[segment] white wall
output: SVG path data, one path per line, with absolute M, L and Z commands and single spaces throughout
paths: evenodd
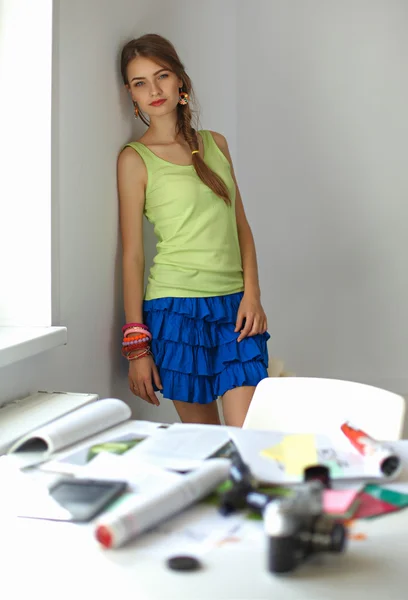
M 249 217 L 256 237 L 262 281 L 263 301 L 269 317 L 272 353 L 286 359 L 287 367 L 298 374 L 356 379 L 403 393 L 408 392 L 408 270 L 406 264 L 407 249 L 408 195 L 408 112 L 407 38 L 408 4 L 402 1 L 357 0 L 349 3 L 330 0 L 293 1 L 281 0 L 256 0 L 250 3 L 238 2 L 237 58 L 238 136 L 238 174 Z
M 59 214 L 59 230 L 55 247 L 59 255 L 59 322 L 68 327 L 68 346 L 0 370 L 0 403 L 38 389 L 49 389 L 96 392 L 103 396 L 114 395 L 128 401 L 139 417 L 167 421 L 178 420 L 171 402 L 164 401 L 158 410 L 133 397 L 127 389 L 127 364 L 120 356 L 122 309 L 116 182 L 116 158 L 122 143 L 138 134 L 130 132 L 134 123 L 132 108 L 119 76 L 119 50 L 126 40 L 148 32 L 156 32 L 169 37 L 173 41 L 196 85 L 196 93 L 203 107 L 201 126 L 220 130 L 230 139 L 232 151 L 236 152 L 235 67 L 234 51 L 235 44 L 234 1 L 230 0 L 219 6 L 216 0 L 205 3 L 176 1 L 90 0 L 63 0 L 55 2 L 54 111 L 54 164 L 53 181 L 55 214 Z M 147 256 L 153 253 L 153 237 L 148 227 Z M 228 99 L 220 91 L 225 87 L 232 92 Z

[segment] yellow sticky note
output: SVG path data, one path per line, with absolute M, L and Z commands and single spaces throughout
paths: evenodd
M 283 445 L 280 443 L 272 447 L 268 448 L 267 448 L 261 451 L 260 454 L 262 456 L 269 459 L 284 463 L 284 449 Z
M 278 444 L 272 447 L 266 449 L 261 452 L 261 456 L 277 461 L 283 464 L 287 475 L 299 476 L 303 474 L 304 469 L 309 466 L 317 463 L 316 437 L 312 434 L 293 434 L 287 436 Z
M 285 471 L 284 454 L 284 450 L 282 444 L 278 444 L 274 446 L 265 449 L 260 452 L 260 456 L 266 458 L 275 462 L 281 471 Z

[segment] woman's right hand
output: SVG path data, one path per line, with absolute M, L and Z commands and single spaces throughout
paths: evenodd
M 153 381 L 159 390 L 162 390 L 162 386 L 158 370 L 151 355 L 148 355 L 138 359 L 129 361 L 129 372 L 128 377 L 130 390 L 137 396 L 149 403 L 157 406 L 161 405 L 153 389 Z

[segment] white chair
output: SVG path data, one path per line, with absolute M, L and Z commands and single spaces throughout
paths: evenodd
M 383 440 L 396 440 L 401 438 L 405 411 L 405 399 L 397 394 L 365 384 L 342 380 L 319 378 L 289 377 L 270 377 L 261 381 L 257 386 L 242 428 L 270 430 L 293 433 L 329 433 L 338 429 L 343 422 L 348 420 L 376 439 Z

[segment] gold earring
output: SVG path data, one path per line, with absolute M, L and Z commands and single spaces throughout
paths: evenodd
M 139 109 L 136 102 L 132 103 L 134 104 L 134 117 L 136 120 L 139 116 Z
M 180 91 L 179 98 L 179 102 L 177 102 L 181 105 L 187 105 L 189 100 L 189 96 L 188 93 Z

